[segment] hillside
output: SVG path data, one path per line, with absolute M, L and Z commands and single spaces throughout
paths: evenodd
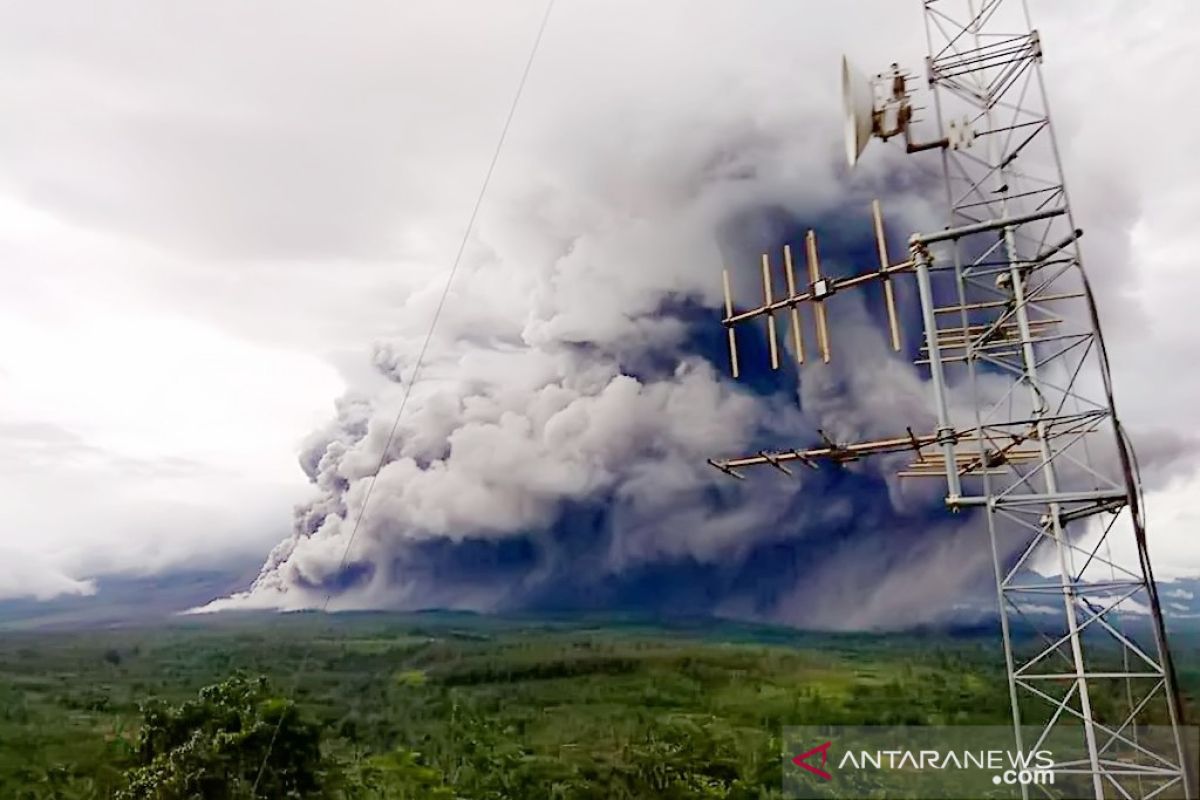
M 153 697 L 178 702 L 240 670 L 269 677 L 276 692 L 297 699 L 304 714 L 319 723 L 324 751 L 352 770 L 381 757 L 413 759 L 430 779 L 466 798 L 544 797 L 544 786 L 559 786 L 559 797 L 778 797 L 782 726 L 815 721 L 831 724 L 943 723 L 1006 724 L 1009 707 L 997 642 L 992 636 L 810 634 L 763 626 L 692 624 L 662 627 L 635 620 L 512 619 L 435 613 L 217 617 L 165 626 L 86 632 L 8 632 L 0 638 L 0 797 L 110 797 L 132 759 L 140 705 Z M 1200 640 L 1182 635 L 1175 643 L 1193 713 L 1200 693 Z M 1098 707 L 1121 698 L 1099 698 Z

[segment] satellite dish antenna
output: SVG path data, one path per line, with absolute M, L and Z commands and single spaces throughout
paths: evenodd
M 842 86 L 847 163 L 853 167 L 873 135 L 885 141 L 894 136 L 903 136 L 908 153 L 950 147 L 951 143 L 947 137 L 922 143 L 913 142 L 910 129 L 913 113 L 907 82 L 909 74 L 893 63 L 887 71 L 868 78 L 851 65 L 844 55 L 842 61 Z M 967 146 L 972 136 L 965 124 L 964 129 L 956 134 L 957 146 Z
M 853 167 L 867 144 L 875 127 L 874 118 L 874 87 L 868 78 L 850 64 L 844 55 L 842 61 L 842 87 L 846 153 L 849 166 Z

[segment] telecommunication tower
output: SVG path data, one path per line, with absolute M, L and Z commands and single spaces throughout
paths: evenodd
M 1055 761 L 1056 774 L 1075 776 L 1093 797 L 1198 797 L 1196 778 L 1147 544 L 1137 463 L 1117 415 L 1099 318 L 1080 254 L 1081 232 L 1071 212 L 1041 72 L 1042 44 L 1023 0 L 922 0 L 928 46 L 924 75 L 933 98 L 934 128 L 920 141 L 910 85 L 913 76 L 896 65 L 868 79 L 842 60 L 847 157 L 853 166 L 871 138 L 902 138 L 908 152 L 941 159 L 949 217 L 944 230 L 912 234 L 905 258 L 891 259 L 879 203 L 872 204 L 878 266 L 843 278 L 822 274 L 816 234 L 810 230 L 802 246 L 808 281 L 797 284 L 791 245 L 783 247 L 781 281 L 775 277 L 769 253 L 761 260 L 762 301 L 750 309 L 736 309 L 725 271 L 725 318 L 733 376 L 739 375 L 736 330 L 765 319 L 768 351 L 774 370 L 789 347 L 798 364 L 806 361 L 804 308 L 812 309 L 817 352 L 826 364 L 835 356 L 828 323 L 840 293 L 877 282 L 882 288 L 892 349 L 903 350 L 893 282 L 914 276 L 920 301 L 923 343 L 915 363 L 927 369 L 937 424 L 933 431 L 898 430 L 895 437 L 855 442 L 834 441 L 821 431 L 819 444 L 709 460 L 715 468 L 740 479 L 744 469 L 762 464 L 790 474 L 791 467 L 850 462 L 872 454 L 911 452 L 911 463 L 899 477 L 945 480 L 947 507 L 984 520 L 992 554 L 1016 747 L 1026 752 L 1065 730 L 1078 740 L 1077 757 Z M 1132 540 L 1136 563 L 1123 563 L 1110 549 L 1117 536 Z M 1151 723 L 1167 735 L 1143 733 Z

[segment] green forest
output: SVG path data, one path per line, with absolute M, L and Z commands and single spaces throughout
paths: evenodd
M 1006 724 L 1009 704 L 996 637 L 807 634 L 767 627 L 713 624 L 659 626 L 624 620 L 496 619 L 464 614 L 295 614 L 282 617 L 252 615 L 189 621 L 161 627 L 80 632 L 12 632 L 0 634 L 0 798 L 19 800 L 85 798 L 238 800 L 248 798 L 781 798 L 783 726 L 803 724 Z M 1182 637 L 1175 644 L 1192 718 L 1200 687 L 1200 642 Z M 1097 697 L 1098 714 L 1116 711 L 1121 695 Z

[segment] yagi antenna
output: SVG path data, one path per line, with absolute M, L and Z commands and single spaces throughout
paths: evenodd
M 740 377 L 740 364 L 735 330 L 740 325 L 762 317 L 766 319 L 767 342 L 771 368 L 776 371 L 781 366 L 780 337 L 776 314 L 787 310 L 790 323 L 792 345 L 797 363 L 804 364 L 806 359 L 804 335 L 800 307 L 812 303 L 817 344 L 822 362 L 828 364 L 832 359 L 832 348 L 825 303 L 840 290 L 857 286 L 878 279 L 883 285 L 892 349 L 901 351 L 900 333 L 892 282 L 894 274 L 913 271 L 913 260 L 894 263 L 890 261 L 884 234 L 882 215 L 878 200 L 872 203 L 874 231 L 880 265 L 878 269 L 843 278 L 826 277 L 822 274 L 816 233 L 811 230 L 807 232 L 804 245 L 809 284 L 798 290 L 791 244 L 784 245 L 783 256 L 786 296 L 776 297 L 770 254 L 761 254 L 760 275 L 763 288 L 763 302 L 758 307 L 737 313 L 734 306 L 728 268 L 722 273 L 725 308 L 722 324 L 726 327 L 731 371 L 734 378 Z

